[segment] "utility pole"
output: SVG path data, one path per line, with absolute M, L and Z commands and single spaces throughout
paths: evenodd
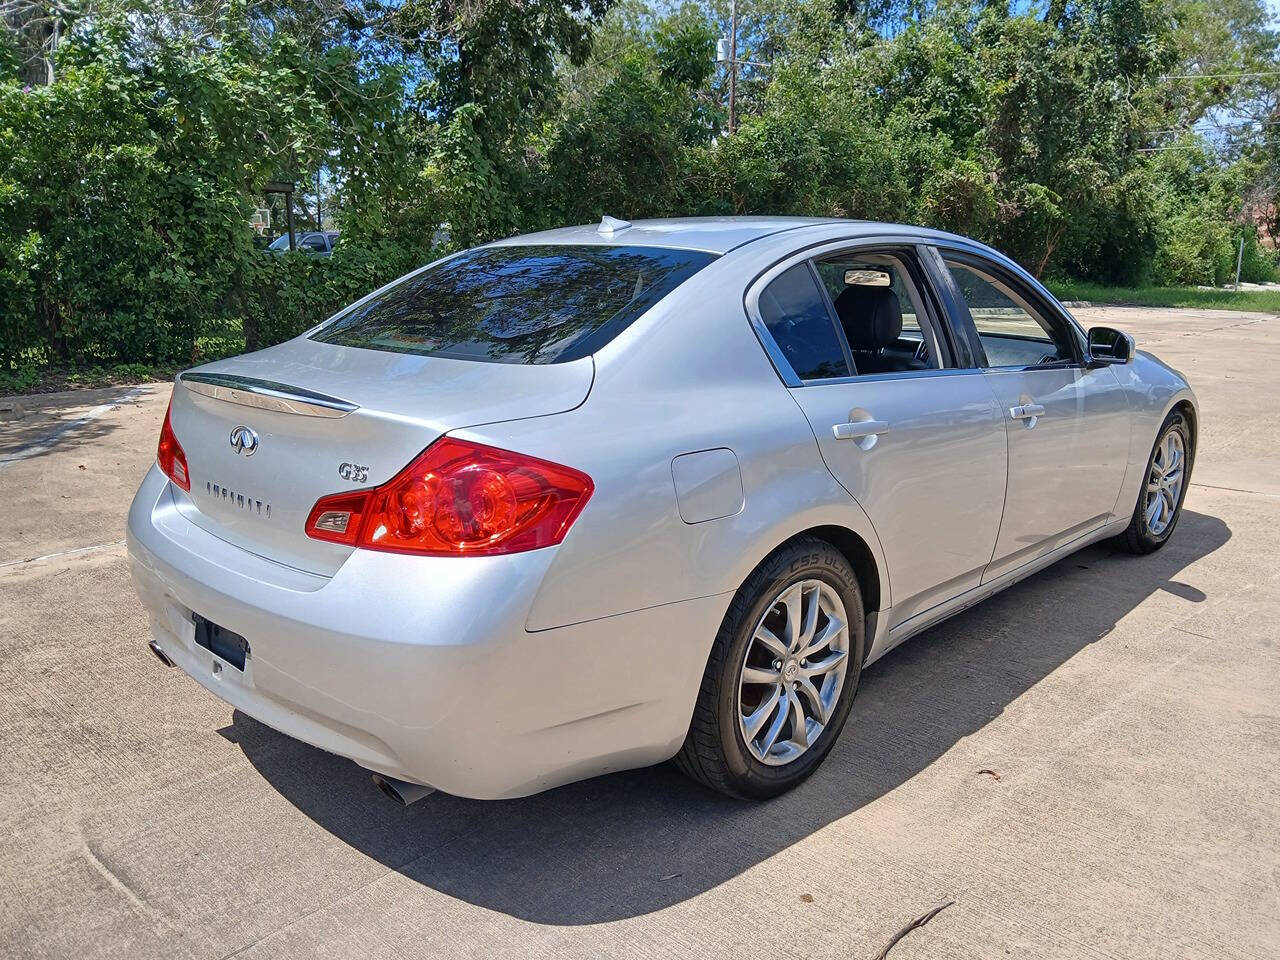
M 729 67 L 730 71 L 729 80 L 729 105 L 728 132 L 732 137 L 736 128 L 736 75 L 738 63 L 736 53 L 737 23 L 737 13 L 736 0 L 731 0 L 731 30 Z

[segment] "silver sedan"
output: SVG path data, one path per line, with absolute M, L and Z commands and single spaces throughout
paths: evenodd
M 262 723 L 366 766 L 385 790 L 407 802 L 434 788 L 475 798 L 516 797 L 596 774 L 668 760 L 715 790 L 764 798 L 797 785 L 819 765 L 844 726 L 863 669 L 899 642 L 1102 537 L 1138 555 L 1159 549 L 1175 530 L 1194 458 L 1199 419 L 1187 381 L 1112 328 L 1083 329 L 1039 283 L 997 251 L 958 236 L 896 225 L 815 219 L 735 218 L 637 222 L 605 221 L 519 237 L 455 254 L 384 287 L 297 338 L 269 349 L 197 368 L 178 377 L 152 468 L 130 508 L 129 547 L 135 581 L 150 617 L 156 655 Z

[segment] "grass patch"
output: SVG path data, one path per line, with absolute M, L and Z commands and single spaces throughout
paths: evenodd
M 0 363 L 0 396 L 34 393 L 45 393 L 172 380 L 178 372 L 196 365 L 244 352 L 244 341 L 241 336 L 230 335 L 197 338 L 193 359 L 184 363 L 103 362 L 91 357 L 83 357 L 71 364 L 50 362 L 47 356 L 31 351 L 9 364 Z
M 1097 304 L 1135 305 L 1157 307 L 1215 309 L 1256 312 L 1280 313 L 1280 291 L 1205 289 L 1193 287 L 1116 287 L 1069 281 L 1047 283 L 1048 288 L 1060 299 L 1066 301 L 1086 301 Z
M 180 368 L 175 366 L 124 363 L 111 366 L 95 366 L 72 369 L 32 364 L 23 364 L 15 369 L 0 369 L 0 396 L 19 394 L 46 393 L 157 381 L 171 380 Z

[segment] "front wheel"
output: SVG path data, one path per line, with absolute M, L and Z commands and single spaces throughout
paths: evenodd
M 1170 537 L 1178 521 L 1189 482 L 1191 464 L 1194 454 L 1189 425 L 1184 414 L 1175 410 L 1164 420 L 1148 462 L 1144 483 L 1128 528 L 1117 539 L 1118 545 L 1134 554 L 1148 554 L 1161 547 Z
M 859 680 L 864 651 L 864 616 L 857 578 L 846 558 L 827 541 L 802 536 L 778 549 L 755 570 L 735 595 L 713 645 L 685 743 L 674 761 L 681 771 L 715 789 L 737 797 L 764 798 L 777 795 L 799 784 L 813 772 L 831 748 L 847 719 Z

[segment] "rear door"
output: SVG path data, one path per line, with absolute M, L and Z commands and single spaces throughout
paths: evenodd
M 810 422 L 826 465 L 872 520 L 889 568 L 894 627 L 977 584 L 994 546 L 1004 499 L 1006 443 L 1003 421 L 981 371 L 963 365 L 964 345 L 952 343 L 928 290 L 913 249 L 908 246 L 833 248 L 785 261 L 764 276 L 748 295 L 748 310 L 789 391 Z M 896 302 L 902 313 L 901 330 L 873 348 L 866 331 L 883 319 L 863 312 Z M 847 286 L 868 286 L 842 299 L 857 353 L 851 352 L 846 326 L 834 307 Z M 850 299 L 862 305 L 847 310 Z
M 941 264 L 955 301 L 956 323 L 976 340 L 974 349 L 1008 428 L 1008 489 L 999 535 L 985 580 L 993 579 L 1092 531 L 1111 518 L 1124 474 L 1129 446 L 1129 414 L 1123 389 L 1111 368 L 1086 366 L 1083 340 L 1077 327 L 1058 307 L 1001 264 L 970 251 L 940 249 Z

